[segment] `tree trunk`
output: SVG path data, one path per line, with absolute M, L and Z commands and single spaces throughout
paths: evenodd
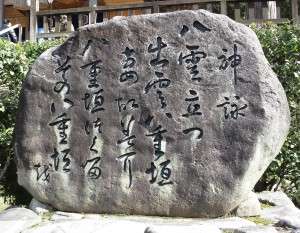
M 9 155 L 8 154 L 7 159 L 4 165 L 4 167 L 0 172 L 0 180 L 3 178 L 9 166 L 12 159 L 12 156 L 10 152 Z

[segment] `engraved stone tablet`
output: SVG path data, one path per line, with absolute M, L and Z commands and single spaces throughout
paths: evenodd
M 278 153 L 287 135 L 290 120 L 288 107 L 284 91 L 264 56 L 263 52 L 254 32 L 247 27 L 237 23 L 224 16 L 212 14 L 205 11 L 184 11 L 173 13 L 127 17 L 119 17 L 107 22 L 83 27 L 76 32 L 62 46 L 46 51 L 33 65 L 23 85 L 15 131 L 15 144 L 19 181 L 36 199 L 64 211 L 195 217 L 206 216 L 220 216 L 232 210 L 246 197 L 269 164 Z

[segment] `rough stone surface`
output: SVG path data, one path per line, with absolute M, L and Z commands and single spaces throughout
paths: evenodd
M 261 205 L 256 194 L 252 192 L 246 200 L 239 204 L 239 205 L 236 210 L 236 215 L 240 217 L 257 216 L 259 216 L 260 215 L 262 211 L 261 209 Z
M 38 200 L 49 204 L 62 211 L 79 212 L 117 213 L 195 217 L 208 216 L 220 216 L 234 209 L 249 193 L 268 165 L 279 151 L 287 134 L 290 120 L 288 107 L 284 91 L 264 56 L 255 33 L 245 26 L 237 23 L 224 16 L 202 11 L 182 11 L 173 13 L 116 18 L 107 22 L 80 28 L 67 42 L 57 48 L 45 52 L 33 65 L 23 85 L 15 130 L 15 147 L 18 170 L 18 182 Z
M 253 227 L 242 227 L 244 228 L 234 230 L 234 232 L 232 233 L 275 233 L 279 232 L 273 227 L 267 226 L 257 226 Z
M 114 233 L 118 233 L 122 232 L 127 233 L 143 233 L 148 226 L 144 223 L 140 223 L 128 221 L 116 221 L 106 220 L 102 221 L 96 220 L 78 220 L 74 221 L 61 222 L 52 224 L 45 226 L 40 227 L 27 230 L 21 233 L 54 233 L 52 232 L 59 233 Z
M 53 207 L 46 204 L 42 203 L 38 201 L 34 198 L 33 198 L 30 203 L 29 205 L 29 209 L 37 213 L 43 213 L 50 212 L 54 210 Z
M 256 224 L 254 222 L 244 219 L 237 217 L 229 217 L 231 218 L 217 219 L 213 219 L 205 221 L 204 222 L 204 223 L 209 224 L 216 226 L 220 229 L 225 230 L 233 230 L 238 229 L 244 227 L 249 227 L 256 226 Z
M 277 206 L 264 209 L 263 209 L 262 213 L 260 217 L 266 219 L 277 222 L 279 222 L 275 225 L 282 227 L 288 227 L 296 229 L 296 228 L 300 228 L 300 210 L 294 206 L 290 205 L 286 206 Z
M 32 226 L 41 222 L 41 219 L 37 214 L 30 210 L 23 208 L 10 208 L 0 213 L 0 233 L 19 233 L 24 230 Z

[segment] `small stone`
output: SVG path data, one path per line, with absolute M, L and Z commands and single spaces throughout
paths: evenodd
M 240 217 L 258 216 L 260 215 L 262 211 L 261 209 L 261 205 L 256 194 L 252 192 L 249 195 L 248 199 L 247 199 L 241 203 L 239 205 L 236 210 L 236 215 Z
M 252 227 L 245 227 L 238 229 L 234 230 L 234 233 L 275 233 L 279 232 L 273 227 L 267 226 L 254 226 Z
M 79 220 L 83 218 L 85 216 L 82 214 L 77 213 L 73 213 L 57 211 L 53 216 L 51 216 L 50 220 L 54 221 L 67 220 Z
M 55 209 L 52 206 L 45 204 L 41 202 L 40 202 L 34 198 L 33 198 L 30 203 L 29 208 L 31 210 L 37 213 L 45 213 L 53 211 Z

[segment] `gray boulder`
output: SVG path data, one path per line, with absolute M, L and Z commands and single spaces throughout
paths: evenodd
M 277 222 L 276 226 L 283 227 L 287 227 L 297 229 L 295 228 L 300 228 L 300 210 L 295 207 L 291 206 L 278 206 L 274 207 L 263 209 L 262 213 L 260 217 L 263 218 L 267 219 L 271 221 Z
M 53 207 L 46 204 L 42 203 L 38 201 L 34 198 L 33 198 L 30 203 L 29 205 L 29 209 L 37 213 L 45 213 L 50 212 L 54 210 Z
M 37 214 L 30 210 L 23 208 L 10 208 L 0 213 L 0 232 L 5 233 L 19 233 L 24 230 L 32 226 L 41 222 L 41 219 Z
M 252 194 L 251 192 L 246 200 L 239 204 L 235 211 L 237 216 L 242 217 L 254 216 L 258 216 L 260 215 L 262 211 L 261 209 L 261 205 L 256 194 L 252 192 Z
M 273 205 L 273 207 L 263 209 L 261 216 L 263 218 L 276 222 L 276 226 L 284 228 L 293 228 L 295 229 L 300 228 L 300 211 L 293 203 L 285 193 L 281 192 L 272 192 L 267 191 L 259 193 L 258 192 L 258 197 L 261 202 Z
M 273 192 L 271 191 L 263 191 L 265 192 L 258 193 L 257 196 L 260 201 L 260 202 L 268 204 L 275 206 L 294 206 L 294 204 L 286 194 L 280 191 Z
M 278 153 L 287 135 L 290 119 L 287 101 L 282 87 L 264 56 L 262 49 L 254 32 L 246 26 L 237 23 L 224 16 L 202 11 L 183 11 L 172 13 L 117 18 L 104 23 L 82 27 L 60 46 L 45 52 L 32 66 L 23 85 L 15 130 L 15 148 L 18 171 L 18 182 L 38 200 L 49 204 L 62 211 L 98 213 L 115 213 L 193 217 L 217 217 L 229 212 L 245 199 L 269 164 Z

